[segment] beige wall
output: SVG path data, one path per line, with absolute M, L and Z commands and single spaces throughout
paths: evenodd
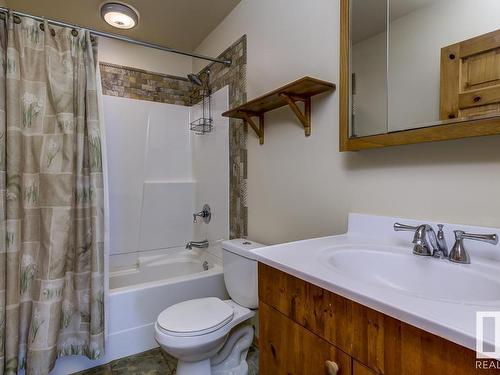
M 107 38 L 101 37 L 99 40 L 98 49 L 100 61 L 137 68 L 154 72 L 179 76 L 185 76 L 192 71 L 192 58 L 185 56 L 166 52 L 136 45 Z
M 266 142 L 262 147 L 251 132 L 248 140 L 249 160 L 248 201 L 249 207 L 249 238 L 267 243 L 274 243 L 343 232 L 346 228 L 347 213 L 354 212 L 380 214 L 500 227 L 500 137 L 493 137 L 407 146 L 351 153 L 338 153 L 338 93 L 313 100 L 312 135 L 306 139 L 289 110 L 283 109 L 266 115 Z M 245 33 L 248 37 L 248 93 L 251 98 L 306 74 L 338 83 L 339 0 L 243 0 L 233 11 L 206 39 L 197 51 L 215 56 Z

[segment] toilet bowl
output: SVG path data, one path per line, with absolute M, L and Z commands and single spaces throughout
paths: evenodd
M 222 300 L 218 298 L 211 297 L 189 300 L 170 306 L 159 315 L 155 327 L 155 337 L 162 350 L 178 359 L 177 375 L 246 375 L 248 371 L 246 356 L 253 339 L 254 329 L 247 321 L 255 315 L 254 309 L 258 307 L 257 286 L 257 263 L 254 249 L 264 246 L 244 239 L 238 239 L 222 242 L 224 273 L 224 278 L 231 300 Z

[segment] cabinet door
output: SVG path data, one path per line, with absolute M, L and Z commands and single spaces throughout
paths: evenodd
M 445 47 L 441 51 L 441 87 L 440 116 L 441 120 L 471 116 L 484 115 L 500 112 L 500 29 L 480 36 Z
M 378 374 L 374 371 L 363 365 L 355 360 L 353 360 L 353 367 L 352 371 L 353 375 L 376 375 Z
M 319 375 L 323 374 L 328 375 L 335 373 L 327 368 L 326 361 L 336 362 L 339 368 L 338 375 L 351 375 L 351 357 L 296 323 L 266 304 L 261 302 L 259 306 L 260 333 L 259 338 L 260 364 L 260 375 Z

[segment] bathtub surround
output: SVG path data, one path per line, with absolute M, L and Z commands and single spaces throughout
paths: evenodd
M 138 257 L 148 252 L 169 252 L 185 245 L 189 241 L 207 239 L 212 242 L 229 237 L 229 121 L 220 114 L 228 109 L 228 89 L 225 87 L 213 93 L 212 100 L 214 132 L 201 136 L 189 131 L 189 120 L 197 117 L 197 106 L 190 107 L 123 98 L 105 95 L 103 99 L 109 163 L 111 234 L 111 270 L 135 267 Z M 199 223 L 193 224 L 192 214 L 208 202 L 215 212 L 211 224 Z
M 156 73 L 140 69 L 101 62 L 100 66 L 103 94 L 113 96 L 172 104 L 190 106 L 190 95 L 193 89 L 193 84 L 186 78 L 166 74 Z
M 187 106 L 192 104 L 189 98 L 193 91 L 193 86 L 186 78 L 147 71 L 135 68 L 102 62 L 100 66 L 102 78 L 103 95 L 104 95 Z M 243 122 L 237 119 L 229 119 L 229 205 L 229 224 L 230 238 L 246 237 L 248 232 L 247 195 L 247 148 L 246 144 L 247 130 Z M 231 59 L 232 63 L 229 68 L 220 64 L 210 64 L 198 72 L 203 74 L 206 69 L 210 69 L 210 87 L 214 93 L 225 86 L 229 86 L 229 108 L 240 105 L 246 101 L 247 38 L 244 36 L 239 38 L 216 57 L 222 59 Z M 107 55 L 110 60 L 113 55 Z
M 103 102 L 109 165 L 111 235 L 110 252 L 110 265 L 112 271 L 124 266 L 129 267 L 135 266 L 139 254 L 148 251 L 179 247 L 193 239 L 193 230 L 192 215 L 195 209 L 194 204 L 195 184 L 192 169 L 191 135 L 189 131 L 190 107 L 103 95 Z
M 97 66 L 96 45 L 92 43 L 89 32 L 49 26 L 46 22 L 42 26 L 31 18 L 21 17 L 18 24 L 9 16 L 7 21 L 0 21 L 1 38 L 7 45 L 2 44 L 2 60 L 7 73 L 1 77 L 0 88 L 4 116 L 1 142 L 2 158 L 2 196 L 6 206 L 2 208 L 2 236 L 5 240 L 0 249 L 0 274 L 5 275 L 0 287 L 0 373 L 16 373 L 23 368 L 27 374 L 47 374 L 59 356 L 84 355 L 91 359 L 98 359 L 104 352 L 104 235 L 103 188 L 100 126 L 97 111 L 96 70 Z

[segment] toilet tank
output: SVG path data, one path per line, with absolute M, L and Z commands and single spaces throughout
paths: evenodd
M 264 246 L 264 245 L 245 239 L 235 239 L 222 242 L 224 279 L 227 290 L 232 300 L 242 306 L 255 310 L 258 306 L 258 289 L 257 260 L 255 250 Z

